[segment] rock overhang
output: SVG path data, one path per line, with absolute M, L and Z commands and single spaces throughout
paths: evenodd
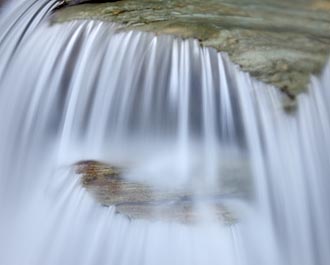
M 109 21 L 119 24 L 121 30 L 134 30 L 150 32 L 157 34 L 168 34 L 183 38 L 197 38 L 202 46 L 214 48 L 218 51 L 227 53 L 233 62 L 240 66 L 241 70 L 249 73 L 258 80 L 276 86 L 292 100 L 300 93 L 306 90 L 311 75 L 317 75 L 321 72 L 330 52 L 330 6 L 329 1 L 311 1 L 307 2 L 295 1 L 289 3 L 285 1 L 237 0 L 209 0 L 205 1 L 189 0 L 179 1 L 124 0 L 120 1 L 106 1 L 102 3 L 90 3 L 95 1 L 71 6 L 56 11 L 52 19 L 53 23 L 58 23 L 81 19 Z

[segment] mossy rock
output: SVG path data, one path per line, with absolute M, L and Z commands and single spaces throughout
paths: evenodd
M 273 85 L 279 88 L 292 99 L 299 93 L 306 89 L 310 75 L 319 75 L 328 57 L 330 50 L 330 5 L 328 1 L 240 0 L 207 0 L 203 1 L 191 0 L 172 0 L 168 1 L 152 0 L 124 0 L 114 2 L 76 5 L 56 11 L 52 20 L 55 24 L 72 20 L 89 19 L 107 21 L 118 23 L 121 30 L 136 30 L 150 32 L 157 34 L 169 34 L 184 38 L 194 38 L 199 40 L 201 45 L 215 48 L 219 51 L 228 53 L 232 61 L 240 66 L 242 70 L 248 72 L 259 80 Z

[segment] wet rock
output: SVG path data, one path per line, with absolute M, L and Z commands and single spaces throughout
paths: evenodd
M 144 183 L 136 182 L 125 179 L 124 176 L 126 169 L 108 165 L 97 161 L 82 161 L 75 165 L 76 172 L 81 175 L 81 183 L 92 196 L 104 206 L 116 206 L 116 212 L 124 215 L 132 219 L 139 219 L 158 220 L 173 221 L 183 223 L 189 223 L 197 221 L 201 219 L 201 213 L 207 211 L 210 217 L 225 224 L 234 224 L 237 220 L 237 216 L 233 210 L 229 206 L 234 200 L 238 200 L 244 196 L 242 192 L 239 194 L 231 188 L 227 190 L 220 190 L 204 191 L 196 193 L 191 189 L 187 188 L 169 189 L 158 188 Z
M 76 5 L 86 3 L 99 3 L 114 2 L 121 1 L 119 0 L 62 0 L 63 4 L 68 5 Z
M 153 1 L 147 0 L 136 1 L 132 0 L 126 0 L 113 3 L 79 5 L 57 11 L 54 17 L 54 22 L 62 22 L 79 19 L 93 19 L 116 22 L 120 24 L 122 30 L 138 30 L 162 34 L 170 34 L 185 38 L 197 38 L 203 46 L 213 47 L 220 51 L 228 53 L 232 61 L 240 66 L 242 70 L 248 72 L 253 76 L 262 81 L 276 86 L 293 99 L 297 93 L 305 90 L 311 74 L 318 75 L 326 61 L 330 51 L 330 10 L 328 1 L 240 0 L 208 0 L 204 1 L 190 0 Z

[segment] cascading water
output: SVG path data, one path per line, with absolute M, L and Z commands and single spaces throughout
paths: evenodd
M 116 264 L 210 264 L 233 265 L 277 264 L 327 265 L 329 260 L 330 238 L 327 227 L 330 221 L 330 213 L 327 206 L 329 182 L 327 178 L 330 156 L 329 92 L 326 87 L 330 82 L 330 66 L 326 68 L 321 78 L 312 77 L 309 93 L 298 96 L 298 112 L 289 115 L 282 109 L 280 95 L 275 89 L 254 80 L 230 63 L 226 56 L 208 48 L 201 48 L 197 41 L 135 32 L 118 33 L 114 24 L 80 21 L 50 26 L 42 20 L 56 3 L 51 1 L 26 1 L 0 21 L 0 109 L 2 114 L 0 136 L 0 204 L 2 211 L 0 222 L 0 265 Z M 196 195 L 202 190 L 212 190 L 227 173 L 224 168 L 227 163 L 234 163 L 238 167 L 248 163 L 250 167 L 240 178 L 249 178 L 253 186 L 250 196 L 242 197 L 238 194 L 226 194 L 226 186 L 219 186 L 232 210 L 239 213 L 239 221 L 231 225 L 222 225 L 214 216 L 212 209 L 201 209 L 200 221 L 193 225 L 173 222 L 144 220 L 131 220 L 116 214 L 114 207 L 106 208 L 93 200 L 81 186 L 70 165 L 86 158 L 132 166 L 127 178 L 170 189 L 180 186 L 191 185 Z

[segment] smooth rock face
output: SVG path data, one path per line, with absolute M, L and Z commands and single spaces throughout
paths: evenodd
M 132 219 L 140 219 L 173 221 L 183 223 L 189 223 L 197 221 L 201 218 L 201 212 L 206 210 L 211 213 L 212 217 L 225 224 L 231 224 L 237 222 L 237 216 L 230 207 L 233 201 L 247 198 L 246 190 L 236 191 L 231 188 L 227 189 L 220 189 L 209 191 L 202 191 L 196 194 L 192 189 L 186 188 L 171 189 L 173 190 L 157 188 L 153 186 L 142 183 L 126 180 L 123 176 L 126 170 L 95 161 L 83 161 L 75 164 L 75 170 L 81 177 L 82 184 L 92 196 L 104 206 L 115 206 L 117 212 L 126 216 Z M 243 183 L 246 189 L 247 183 Z
M 203 1 L 191 0 L 172 1 L 130 0 L 125 0 L 111 3 L 77 5 L 57 11 L 53 19 L 54 22 L 63 22 L 78 19 L 93 19 L 110 21 L 122 24 L 122 30 L 138 30 L 152 32 L 159 34 L 171 34 L 184 38 L 195 38 L 200 40 L 201 45 L 213 47 L 220 51 L 227 52 L 234 63 L 240 65 L 243 70 L 260 80 L 278 87 L 292 98 L 299 92 L 303 91 L 308 83 L 310 74 L 319 74 L 328 57 L 330 50 L 330 1 L 323 1 L 231 0 L 207 0 Z

